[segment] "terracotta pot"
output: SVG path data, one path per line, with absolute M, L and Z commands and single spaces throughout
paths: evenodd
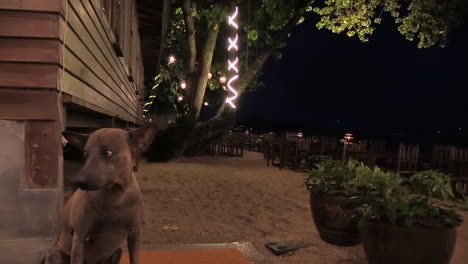
M 322 192 L 310 192 L 310 205 L 313 219 L 316 227 L 322 240 L 328 243 L 341 246 L 353 246 L 360 243 L 359 231 L 357 222 L 353 219 L 351 219 L 355 206 L 350 205 L 350 196 L 343 192 L 324 193 Z
M 445 264 L 449 264 L 454 250 L 456 239 L 456 227 L 429 227 L 418 224 L 413 225 L 409 227 L 378 222 L 373 221 L 363 220 L 361 227 L 361 237 L 365 253 L 369 264 Z

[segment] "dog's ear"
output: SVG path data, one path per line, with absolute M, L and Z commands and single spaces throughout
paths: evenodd
M 82 134 L 73 132 L 65 131 L 61 133 L 68 141 L 70 144 L 76 147 L 81 150 L 83 150 L 89 137 L 89 135 L 87 134 Z
M 135 149 L 138 153 L 142 153 L 146 151 L 152 142 L 158 130 L 158 128 L 155 124 L 151 123 L 132 131 L 128 132 L 129 136 L 130 143 Z

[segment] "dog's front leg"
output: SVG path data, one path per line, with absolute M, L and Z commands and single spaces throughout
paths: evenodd
M 141 240 L 141 232 L 140 227 L 141 226 L 137 225 L 132 232 L 128 234 L 127 241 L 128 248 L 129 250 L 130 264 L 139 264 L 139 255 Z
M 71 264 L 84 264 L 84 255 L 83 257 L 84 251 L 83 253 L 84 245 L 84 236 L 81 235 L 76 232 L 73 235 L 72 245 L 71 256 Z

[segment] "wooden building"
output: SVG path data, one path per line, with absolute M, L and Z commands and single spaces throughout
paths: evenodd
M 144 89 L 144 80 L 155 76 L 158 70 L 168 11 L 168 0 L 0 0 L 0 240 L 53 236 L 62 205 L 63 185 L 63 164 L 61 138 L 61 131 L 67 129 L 93 129 L 101 127 L 130 127 L 142 124 L 143 120 L 142 108 Z M 0 255 L 0 263 L 9 263 L 4 256 Z

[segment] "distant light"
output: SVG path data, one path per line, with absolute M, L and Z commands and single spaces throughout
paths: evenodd
M 204 102 L 204 105 L 207 106 L 208 106 L 208 102 Z
M 186 85 L 185 81 L 183 81 L 180 83 L 180 87 L 183 89 L 186 89 Z
M 297 137 L 302 138 L 303 137 L 303 133 L 302 132 L 298 132 L 297 135 Z
M 143 112 L 148 112 L 148 109 L 144 109 Z
M 442 131 L 438 130 L 437 133 L 440 134 L 440 132 Z
M 150 95 L 149 98 L 156 98 L 156 95 Z
M 459 129 L 458 127 L 458 130 L 462 130 L 461 126 Z
M 353 137 L 352 133 L 346 133 L 344 137 L 345 141 L 345 144 L 350 144 L 349 140 L 350 142 L 353 138 Z
M 179 96 L 178 99 L 179 102 L 183 100 L 183 96 Z
M 210 79 L 212 78 L 212 73 L 209 72 L 207 75 L 207 78 Z
M 227 79 L 226 78 L 225 76 L 221 76 L 219 80 L 221 84 L 222 83 L 225 83 Z
M 227 90 L 227 87 L 223 85 L 223 89 L 226 90 Z
M 171 57 L 170 55 L 168 59 L 169 63 L 170 64 L 171 64 L 175 62 L 176 60 L 175 56 L 171 55 Z

